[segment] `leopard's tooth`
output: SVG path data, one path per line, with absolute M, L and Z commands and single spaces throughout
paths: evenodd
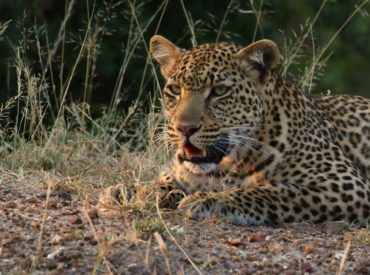
M 204 150 L 202 150 L 202 155 L 201 153 L 202 157 L 206 157 L 207 155 L 206 151 Z

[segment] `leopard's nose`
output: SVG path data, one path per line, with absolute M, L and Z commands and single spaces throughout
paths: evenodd
M 176 127 L 184 136 L 189 137 L 191 136 L 200 129 L 202 125 L 201 124 L 199 125 L 179 125 Z

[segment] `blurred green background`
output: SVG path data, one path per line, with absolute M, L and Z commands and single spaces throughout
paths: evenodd
M 80 49 L 90 19 L 92 30 L 96 32 L 94 48 L 94 68 L 89 67 L 84 60 L 86 53 L 77 67 L 66 99 L 71 101 L 80 102 L 84 100 L 92 106 L 92 112 L 99 115 L 103 107 L 110 104 L 115 87 L 123 109 L 127 109 L 138 96 L 138 90 L 144 90 L 140 98 L 146 100 L 154 95 L 154 87 L 150 72 L 143 74 L 144 68 L 148 62 L 146 47 L 143 41 L 147 42 L 154 33 L 161 34 L 184 48 L 192 47 L 189 22 L 193 25 L 198 44 L 220 40 L 232 40 L 244 46 L 255 39 L 268 38 L 277 42 L 285 55 L 289 55 L 289 51 L 285 52 L 285 45 L 294 46 L 306 32 L 321 6 L 321 12 L 303 44 L 302 51 L 291 67 L 289 77 L 298 81 L 312 59 L 328 42 L 362 1 L 314 1 L 308 0 L 232 1 L 198 0 L 142 1 L 87 1 L 79 0 L 74 2 L 69 19 L 66 25 L 64 47 L 58 47 L 51 63 L 52 71 L 47 77 L 53 78 L 53 86 L 62 86 L 60 72 L 66 76 L 71 72 Z M 60 0 L 1 0 L 0 5 L 0 22 L 11 21 L 0 42 L 0 102 L 4 102 L 17 93 L 17 81 L 15 63 L 17 47 L 21 48 L 20 56 L 37 76 L 48 57 L 48 53 L 57 39 L 59 29 L 66 16 L 66 12 L 69 2 Z M 323 57 L 328 58 L 325 66 L 321 66 L 316 76 L 312 93 L 325 93 L 329 90 L 334 94 L 356 94 L 370 97 L 370 20 L 366 13 L 370 11 L 370 4 L 366 4 L 362 10 L 354 16 L 329 46 Z M 118 86 L 117 81 L 123 63 L 127 64 L 123 73 L 122 84 Z M 260 26 L 255 22 L 261 7 Z M 92 76 L 86 86 L 86 75 L 90 72 Z M 89 97 L 84 96 L 88 88 Z M 184 8 L 187 12 L 188 20 L 185 15 Z M 41 47 L 41 64 L 39 52 Z M 131 55 L 126 54 L 132 50 Z

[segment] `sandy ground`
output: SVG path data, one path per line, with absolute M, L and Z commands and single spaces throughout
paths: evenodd
M 257 227 L 236 226 L 221 220 L 190 221 L 177 214 L 164 215 L 164 221 L 183 250 L 185 255 L 165 230 L 163 225 L 155 212 L 150 214 L 131 210 L 122 211 L 113 217 L 102 216 L 92 207 L 97 199 L 92 197 L 86 200 L 77 195 L 62 191 L 51 191 L 46 209 L 47 194 L 45 190 L 32 189 L 27 191 L 8 186 L 0 185 L 0 274 L 19 274 L 23 272 L 34 274 L 107 274 L 198 274 L 278 274 L 336 274 L 342 268 L 342 274 L 370 274 L 370 234 L 368 229 L 351 226 L 341 223 L 314 225 L 304 223 L 274 227 L 261 226 Z M 161 232 L 154 236 L 155 226 Z M 143 225 L 147 221 L 151 221 L 148 226 Z

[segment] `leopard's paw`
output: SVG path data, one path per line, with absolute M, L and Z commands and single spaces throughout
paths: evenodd
M 211 217 L 214 213 L 214 207 L 216 206 L 216 202 L 215 198 L 206 193 L 202 192 L 196 192 L 182 199 L 179 204 L 178 208 L 184 212 L 186 217 L 193 219 L 203 219 Z
M 158 197 L 159 203 L 159 207 L 161 208 L 172 209 L 176 209 L 178 205 L 178 204 L 185 196 L 184 192 L 178 189 L 173 189 L 172 186 L 165 185 L 163 184 L 159 184 L 156 189 L 156 193 Z
M 176 209 L 178 204 L 186 195 L 180 188 L 175 178 L 170 172 L 164 171 L 159 176 L 154 187 L 156 196 L 158 196 L 159 202 L 159 208 Z
M 100 214 L 109 215 L 113 212 L 119 208 L 116 207 L 129 204 L 133 197 L 136 191 L 135 192 L 134 186 L 130 188 L 123 184 L 118 184 L 106 188 L 100 193 L 98 202 L 96 208 Z

